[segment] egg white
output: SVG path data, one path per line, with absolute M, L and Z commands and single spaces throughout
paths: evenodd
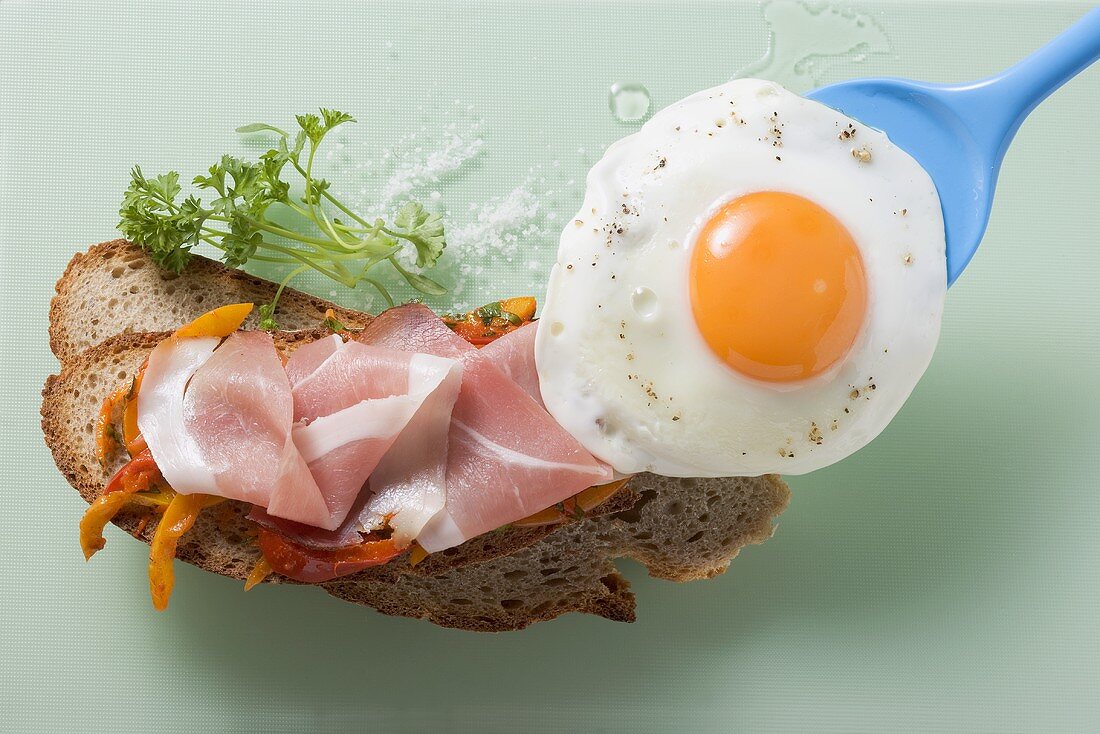
M 649 471 L 670 476 L 722 476 L 809 472 L 850 455 L 876 437 L 897 413 L 929 364 L 938 338 L 946 289 L 945 241 L 939 198 L 928 173 L 880 132 L 766 81 L 737 80 L 690 96 L 655 115 L 638 132 L 613 144 L 589 173 L 584 204 L 562 233 L 536 339 L 536 362 L 547 410 L 590 451 L 622 473 Z M 802 382 L 777 384 L 756 381 L 731 369 L 710 350 L 694 322 L 689 295 L 688 267 L 695 233 L 715 209 L 731 199 L 760 190 L 798 194 L 822 206 L 846 226 L 860 250 L 869 287 L 866 324 L 846 358 L 828 373 Z

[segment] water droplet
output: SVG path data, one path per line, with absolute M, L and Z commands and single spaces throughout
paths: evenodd
M 656 315 L 659 308 L 659 302 L 655 293 L 647 287 L 642 286 L 634 289 L 631 295 L 631 305 L 634 311 L 644 319 L 651 319 Z
M 892 50 L 890 40 L 874 18 L 850 8 L 795 0 L 769 0 L 761 6 L 769 33 L 769 47 L 763 58 L 739 71 L 735 77 L 756 77 L 780 83 L 789 90 L 801 94 L 821 84 L 831 66 L 839 61 L 861 61 L 870 54 L 885 54 Z
M 615 83 L 610 87 L 609 100 L 610 110 L 619 121 L 631 123 L 643 121 L 649 115 L 650 107 L 650 95 L 645 86 L 637 83 Z

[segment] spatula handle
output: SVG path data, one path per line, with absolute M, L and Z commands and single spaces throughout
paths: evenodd
M 986 89 L 988 102 L 1002 107 L 988 110 L 988 114 L 1002 113 L 1005 118 L 1005 137 L 1010 139 L 1024 119 L 1037 105 L 1066 82 L 1100 58 L 1100 6 L 1089 11 L 1079 20 L 1044 46 L 1008 69 L 975 85 Z

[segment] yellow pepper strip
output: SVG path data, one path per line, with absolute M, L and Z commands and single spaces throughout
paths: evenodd
M 246 592 L 262 582 L 273 572 L 273 568 L 265 557 L 262 557 L 253 568 L 246 579 L 244 590 Z
M 105 546 L 105 539 L 103 533 L 106 524 L 131 500 L 125 492 L 119 491 L 103 495 L 95 500 L 89 507 L 81 519 L 79 525 L 79 533 L 80 543 L 85 559 L 89 560 L 94 554 Z
M 141 539 L 142 535 L 148 524 L 151 515 L 145 515 L 140 519 L 138 524 L 131 533 L 136 539 Z
M 129 453 L 132 457 L 137 455 L 148 449 L 148 446 L 143 436 L 138 434 L 132 442 L 127 443 L 126 448 Z
M 79 524 L 79 541 L 86 560 L 88 560 L 105 545 L 103 529 L 126 504 L 133 499 L 133 494 L 148 489 L 152 480 L 160 474 L 151 456 L 146 452 L 133 460 L 120 469 L 107 484 L 102 495 L 90 504 Z
M 130 496 L 130 499 L 133 504 L 140 505 L 147 507 L 158 513 L 162 513 L 176 496 L 176 494 L 171 488 L 166 485 L 162 485 L 157 491 L 144 491 Z
M 167 608 L 174 584 L 174 573 L 173 564 L 179 539 L 192 527 L 202 509 L 223 501 L 224 498 L 201 494 L 177 494 L 165 511 L 157 527 L 151 544 L 149 568 L 149 579 L 151 595 L 154 608 L 161 612 Z
M 96 459 L 102 467 L 106 468 L 110 454 L 117 445 L 113 428 L 113 419 L 116 407 L 121 400 L 125 399 L 129 392 L 129 385 L 116 390 L 103 400 L 97 419 L 95 432 L 96 446 Z
M 414 567 L 427 558 L 430 554 L 422 547 L 414 541 L 410 548 L 410 554 L 409 556 L 410 566 Z
M 567 499 L 563 502 L 550 507 L 517 521 L 511 524 L 522 527 L 529 527 L 562 523 L 569 517 L 579 518 L 588 511 L 603 503 L 629 482 L 630 476 L 612 482 L 587 488 L 573 497 Z
M 574 500 L 577 506 L 583 511 L 588 511 L 598 506 L 607 500 L 630 481 L 631 477 L 625 477 L 608 483 L 587 488 L 575 496 Z
M 536 298 L 529 296 L 523 297 L 514 297 L 501 301 L 501 309 L 517 316 L 524 321 L 530 321 L 534 316 L 537 305 Z
M 137 423 L 138 411 L 137 397 L 145 371 L 145 365 L 143 365 L 134 378 L 127 395 L 127 402 L 123 414 L 123 440 L 132 455 L 140 452 L 140 448 L 136 451 L 131 447 L 140 436 L 140 430 Z
M 177 330 L 174 335 L 178 337 L 194 337 L 209 336 L 226 337 L 238 330 L 255 306 L 251 303 L 239 303 L 219 307 L 200 316 L 190 323 Z
M 565 520 L 565 516 L 556 506 L 552 506 L 515 522 L 511 524 L 516 526 L 525 527 L 555 524 L 561 523 Z

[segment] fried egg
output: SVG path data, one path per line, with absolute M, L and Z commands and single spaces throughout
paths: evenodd
M 562 233 L 535 345 L 542 397 L 550 413 L 590 451 L 622 473 L 649 471 L 670 476 L 725 476 L 808 472 L 845 458 L 878 436 L 900 409 L 929 364 L 937 342 L 947 286 L 944 229 L 937 189 L 920 165 L 878 131 L 767 81 L 744 79 L 697 93 L 659 112 L 636 133 L 613 144 L 589 173 L 583 206 Z

